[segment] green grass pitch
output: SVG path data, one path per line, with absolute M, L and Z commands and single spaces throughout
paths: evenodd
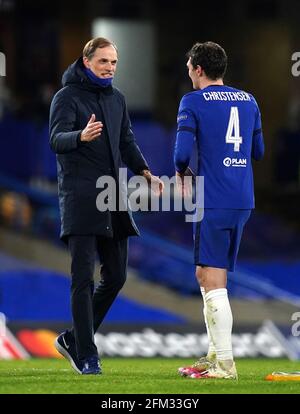
M 241 394 L 299 394 L 300 383 L 295 381 L 287 382 L 273 382 L 265 381 L 264 376 L 273 371 L 291 371 L 300 370 L 300 362 L 296 362 L 280 359 L 242 359 L 236 361 L 239 374 L 239 381 L 225 380 L 204 380 L 185 378 L 180 377 L 177 373 L 177 368 L 193 361 L 185 359 L 165 359 L 161 358 L 147 359 L 131 359 L 105 358 L 102 364 L 103 370 L 103 375 L 95 376 L 82 376 L 75 373 L 67 360 L 34 359 L 19 361 L 8 361 L 0 360 L 0 394 L 149 394 Z

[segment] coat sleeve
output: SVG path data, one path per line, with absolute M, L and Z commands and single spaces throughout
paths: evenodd
M 149 171 L 149 167 L 138 146 L 135 140 L 131 125 L 131 124 L 125 101 L 124 102 L 124 108 L 122 121 L 120 141 L 120 145 L 119 146 L 122 160 L 127 167 L 135 174 L 140 174 L 143 170 L 148 169 Z
M 50 133 L 50 146 L 53 151 L 58 154 L 62 154 L 70 152 L 78 148 L 79 138 L 82 131 L 80 130 L 75 130 L 76 116 L 76 107 L 74 101 L 64 94 L 65 93 L 59 92 L 53 98 L 50 109 L 49 125 Z

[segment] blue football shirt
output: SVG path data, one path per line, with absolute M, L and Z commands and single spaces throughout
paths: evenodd
M 211 208 L 249 209 L 254 208 L 254 196 L 253 175 L 251 159 L 260 160 L 264 154 L 264 143 L 263 139 L 260 112 L 254 97 L 249 93 L 224 85 L 212 85 L 200 90 L 194 91 L 183 96 L 180 103 L 177 121 L 178 126 L 174 156 L 175 169 L 179 172 L 183 173 L 189 164 L 195 142 L 196 144 L 198 159 L 198 165 L 197 176 L 204 176 L 204 208 Z

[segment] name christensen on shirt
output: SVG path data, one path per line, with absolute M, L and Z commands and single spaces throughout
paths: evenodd
M 251 100 L 249 94 L 245 92 L 204 92 L 203 95 L 206 101 L 212 100 L 214 101 L 218 100 L 225 101 L 249 101 Z

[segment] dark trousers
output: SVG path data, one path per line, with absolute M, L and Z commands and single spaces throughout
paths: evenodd
M 75 338 L 77 354 L 79 359 L 84 359 L 98 354 L 96 346 L 94 342 L 94 334 L 97 330 L 126 280 L 127 268 L 128 239 L 117 240 L 96 236 L 69 236 L 68 243 L 72 258 L 71 269 L 72 282 L 71 287 L 71 305 L 73 321 L 73 333 Z M 96 254 L 99 256 L 101 267 L 101 279 L 99 284 L 95 290 L 93 277 L 95 264 Z

